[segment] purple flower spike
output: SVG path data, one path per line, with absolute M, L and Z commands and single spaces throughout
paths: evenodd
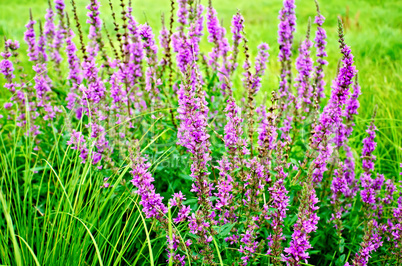
M 357 77 L 358 75 L 356 73 L 355 81 L 353 85 L 353 92 L 349 99 L 347 100 L 344 115 L 349 123 L 347 130 L 346 135 L 348 138 L 350 136 L 353 130 L 353 126 L 355 125 L 352 120 L 353 120 L 353 116 L 358 114 L 358 109 L 360 106 L 360 102 L 359 104 L 358 98 L 361 94 L 361 89 L 358 83 L 358 79 Z
M 219 66 L 218 59 L 220 55 L 220 51 L 219 49 L 220 43 L 219 43 L 222 35 L 219 21 L 216 10 L 211 6 L 213 5 L 209 5 L 207 8 L 207 29 L 209 34 L 208 36 L 208 40 L 209 42 L 214 44 L 214 46 L 212 50 L 209 54 L 210 58 L 208 63 L 212 68 L 212 69 L 216 71 L 217 70 Z
M 16 76 L 13 74 L 14 70 L 13 64 L 9 59 L 8 61 L 7 56 L 4 56 L 4 58 L 0 63 L 0 71 L 5 77 L 5 78 L 11 82 L 11 80 Z
M 329 63 L 324 59 L 327 57 L 326 48 L 326 32 L 322 26 L 325 20 L 324 16 L 320 12 L 318 3 L 316 0 L 317 14 L 314 21 L 317 25 L 316 35 L 314 40 L 315 42 L 317 60 L 317 64 L 315 67 L 315 69 L 313 81 L 314 81 L 313 86 L 315 86 L 315 90 L 316 96 L 318 100 L 325 97 L 324 90 L 326 84 L 324 80 L 324 76 L 323 67 Z
M 54 12 L 49 0 L 49 7 L 46 11 L 45 17 L 44 30 L 43 32 L 46 37 L 48 43 L 50 47 L 48 48 L 51 49 L 53 48 L 52 44 L 55 36 L 56 28 L 55 30 L 54 19 Z
M 311 75 L 313 68 L 313 61 L 310 55 L 310 49 L 313 44 L 309 39 L 310 31 L 310 25 L 309 23 L 306 39 L 302 43 L 299 48 L 299 55 L 296 61 L 296 69 L 298 70 L 298 74 L 295 80 L 295 88 L 297 89 L 298 97 L 296 101 L 296 109 L 301 109 L 301 111 L 308 114 L 310 111 L 310 107 L 312 103 L 313 93 L 313 88 L 310 81 Z M 305 119 L 305 115 L 302 115 L 301 120 Z
M 67 103 L 68 101 L 67 108 L 72 110 L 76 104 L 80 104 L 81 100 L 79 94 L 78 88 L 82 81 L 82 75 L 80 65 L 81 65 L 79 57 L 77 55 L 77 48 L 73 40 L 74 34 L 72 30 L 68 30 L 66 41 L 66 49 L 67 59 L 69 67 L 69 72 L 68 79 L 71 83 L 71 89 L 67 96 Z
M 288 84 L 287 77 L 290 76 L 290 68 L 291 58 L 292 52 L 291 52 L 293 41 L 293 33 L 295 30 L 296 21 L 295 10 L 295 5 L 294 0 L 284 0 L 282 9 L 280 10 L 278 18 L 281 20 L 278 26 L 278 41 L 280 49 L 278 59 L 281 63 L 281 70 L 279 92 L 279 96 L 286 101 L 293 100 L 293 96 L 289 89 L 290 84 Z
M 308 263 L 307 262 L 308 257 L 309 259 L 309 255 L 306 251 L 312 247 L 309 241 L 310 235 L 308 235 L 317 230 L 317 225 L 319 218 L 315 212 L 318 208 L 318 206 L 314 206 L 318 203 L 318 199 L 316 195 L 315 190 L 312 183 L 305 183 L 304 188 L 302 194 L 302 200 L 301 204 L 299 208 L 298 216 L 298 220 L 294 226 L 294 232 L 292 236 L 292 239 L 288 248 L 285 248 L 284 252 L 288 254 L 287 256 L 283 256 L 284 261 L 285 261 L 290 265 L 300 265 L 300 262 Z
M 362 160 L 362 165 L 364 173 L 362 175 L 360 179 L 362 187 L 361 193 L 362 201 L 367 204 L 372 205 L 376 204 L 376 190 L 374 181 L 371 176 L 374 169 L 374 161 L 376 160 L 376 156 L 372 154 L 375 149 L 376 145 L 375 138 L 376 134 L 375 132 L 377 129 L 374 124 L 374 121 L 372 121 L 369 126 L 367 131 L 368 135 L 363 141 Z
M 159 219 L 167 213 L 168 209 L 162 202 L 163 197 L 156 193 L 154 187 L 153 183 L 154 179 L 151 174 L 148 170 L 151 165 L 146 158 L 141 156 L 137 150 L 136 154 L 131 154 L 132 165 L 132 169 L 131 173 L 133 177 L 131 181 L 133 185 L 137 188 L 136 193 L 140 198 L 140 204 L 142 205 L 146 218 L 155 218 Z
M 160 61 L 159 63 L 161 66 L 165 66 L 168 65 L 167 57 L 170 56 L 170 35 L 169 31 L 166 27 L 164 21 L 165 20 L 162 20 L 163 24 L 162 23 L 162 28 L 159 34 L 159 39 L 160 47 L 162 48 L 162 52 L 164 56 Z M 164 17 L 161 18 L 164 19 Z
M 244 19 L 240 12 L 239 11 L 232 17 L 231 31 L 233 35 L 232 38 L 234 47 L 238 47 L 242 38 L 243 38 L 244 24 Z
M 60 50 L 64 43 L 67 32 L 66 28 L 65 30 L 65 25 L 63 20 L 65 15 L 65 7 L 64 0 L 56 0 L 54 1 L 55 5 L 55 9 L 58 15 L 59 19 L 59 23 L 57 27 L 57 29 L 55 33 L 53 45 L 54 48 L 53 53 L 53 59 L 58 66 L 62 60 L 62 58 L 60 54 Z
M 334 220 L 335 226 L 337 229 L 339 236 L 343 230 L 341 218 L 343 213 L 348 211 L 350 204 L 346 204 L 341 201 L 346 200 L 351 200 L 356 194 L 358 190 L 358 181 L 355 174 L 355 160 L 352 153 L 352 150 L 347 142 L 352 133 L 354 124 L 353 119 L 354 115 L 358 113 L 357 110 L 359 106 L 358 98 L 361 93 L 356 74 L 354 86 L 353 87 L 353 94 L 347 100 L 343 116 L 346 118 L 345 127 L 345 136 L 346 140 L 343 144 L 343 148 L 347 157 L 344 162 L 339 164 L 339 169 L 335 169 L 335 175 L 332 182 L 331 189 L 332 193 L 331 198 L 331 203 L 335 207 L 335 212 L 332 216 L 331 220 Z
M 24 35 L 24 39 L 28 46 L 28 51 L 27 49 L 29 60 L 30 61 L 35 62 L 39 60 L 39 52 L 36 41 L 36 37 L 34 29 L 34 25 L 36 24 L 36 21 L 32 20 L 32 14 L 30 20 L 26 25 L 27 30 L 26 30 Z
M 369 258 L 371 257 L 370 254 L 378 249 L 383 243 L 381 239 L 381 231 L 383 231 L 383 225 L 379 224 L 376 220 L 372 219 L 374 220 L 370 220 L 366 226 L 363 241 L 360 245 L 360 249 L 353 261 L 353 265 L 366 266 L 368 265 Z M 344 265 L 349 265 L 348 263 Z
M 25 104 L 26 102 L 25 98 L 25 94 L 21 88 L 20 90 L 21 84 L 14 81 L 15 77 L 14 71 L 15 71 L 14 65 L 12 59 L 16 57 L 18 53 L 17 52 L 19 45 L 18 41 L 6 40 L 5 43 L 5 51 L 0 53 L 3 59 L 0 63 L 0 73 L 3 74 L 6 81 L 3 87 L 9 90 L 11 94 L 15 94 L 16 95 L 11 97 L 10 102 L 5 103 L 4 106 L 5 109 L 10 109 L 10 114 L 14 114 L 14 110 L 11 109 L 15 104 L 18 108 L 21 114 L 17 116 L 16 124 L 21 127 L 26 124 L 26 120 L 25 114 L 26 108 Z M 10 119 L 11 117 L 7 118 Z
M 278 172 L 277 179 L 272 187 L 268 188 L 270 192 L 272 200 L 271 204 L 264 206 L 264 211 L 268 213 L 265 217 L 267 219 L 272 220 L 272 224 L 273 234 L 268 237 L 269 242 L 268 243 L 269 248 L 266 254 L 276 257 L 280 257 L 282 253 L 283 249 L 282 245 L 282 241 L 286 239 L 283 234 L 283 230 L 284 222 L 289 205 L 289 199 L 288 192 L 285 186 L 284 182 L 287 175 L 283 170 L 283 166 L 279 166 L 274 169 Z M 275 258 L 274 260 L 279 264 L 279 260 Z M 269 213 L 269 209 L 275 209 Z
M 392 219 L 388 220 L 389 233 L 390 233 L 389 241 L 391 241 L 394 246 L 395 247 L 391 250 L 392 254 L 397 260 L 401 261 L 402 257 L 402 203 L 402 196 L 400 196 L 397 201 L 397 206 L 394 207 L 392 212 L 393 216 Z M 392 190 L 396 189 L 393 186 L 391 190 Z M 402 163 L 401 166 L 402 168 Z
M 225 28 L 220 25 L 216 10 L 212 7 L 211 2 L 207 9 L 207 29 L 209 34 L 208 37 L 208 41 L 214 44 L 214 46 L 209 54 L 210 59 L 208 63 L 211 67 L 213 71 L 217 71 L 220 67 L 219 60 L 222 56 L 223 61 L 224 61 L 222 66 L 225 67 L 225 63 L 227 59 L 227 54 L 229 50 L 229 47 L 227 39 L 225 36 L 226 32 Z
M 187 5 L 188 5 L 187 1 L 189 0 L 178 0 L 178 9 L 177 13 L 178 21 L 181 25 L 180 27 L 182 32 L 183 29 L 185 25 L 186 26 L 188 22 L 188 10 Z
M 207 168 L 208 164 L 211 159 L 210 154 L 210 150 L 209 135 L 206 129 L 207 125 L 207 117 L 208 111 L 203 95 L 197 95 L 190 84 L 182 85 L 178 93 L 179 97 L 178 119 L 180 119 L 181 123 L 178 132 L 178 145 L 181 145 L 187 149 L 191 156 L 193 163 L 191 168 L 193 173 L 191 175 L 195 180 L 192 191 L 196 192 L 199 198 L 199 201 L 202 202 L 205 195 L 210 196 L 211 193 L 209 185 L 204 185 L 209 182 L 207 180 L 208 172 Z M 208 206 L 211 204 L 207 197 L 207 202 L 203 202 Z
M 199 46 L 200 44 L 201 38 L 203 35 L 203 28 L 204 18 L 203 14 L 204 8 L 201 4 L 199 4 L 196 11 L 194 15 L 195 17 L 191 24 L 189 29 L 188 34 L 190 41 L 191 49 L 193 56 L 193 60 L 197 61 L 200 50 Z
M 145 48 L 146 56 L 146 60 L 148 64 L 148 67 L 146 71 L 146 83 L 145 90 L 151 93 L 153 99 L 157 97 L 159 93 L 158 86 L 161 85 L 161 81 L 157 77 L 156 69 L 157 63 L 157 46 L 155 42 L 154 35 L 151 28 L 148 24 L 146 24 L 139 27 L 139 34 L 142 39 L 143 45 L 144 50 Z
M 240 115 L 240 109 L 237 105 L 233 97 L 230 97 L 227 102 L 227 105 L 225 109 L 225 112 L 227 116 L 227 122 L 224 129 L 225 134 L 224 135 L 224 139 L 225 145 L 229 152 L 233 157 L 235 153 L 248 148 L 243 144 L 245 140 L 241 138 L 243 133 L 241 122 L 242 124 L 243 120 Z M 250 152 L 246 151 L 246 152 L 242 154 L 247 154 Z
M 44 34 L 43 36 L 42 25 L 43 24 L 39 23 L 39 27 L 40 31 L 39 32 L 39 36 L 37 44 L 40 57 L 41 61 L 45 62 L 48 61 L 48 57 L 46 51 L 46 40 Z
M 314 129 L 315 132 L 312 139 L 312 146 L 318 149 L 319 153 L 313 162 L 315 165 L 313 172 L 313 178 L 314 182 L 319 182 L 322 180 L 323 174 L 327 169 L 327 163 L 334 147 L 332 143 L 338 148 L 342 147 L 347 140 L 346 137 L 346 127 L 343 121 L 344 107 L 347 102 L 350 93 L 349 88 L 357 71 L 353 65 L 353 56 L 350 47 L 347 46 L 344 41 L 343 28 L 341 21 L 339 21 L 339 39 L 341 52 L 343 55 L 342 64 L 337 77 L 333 82 L 331 96 L 329 101 L 320 117 L 318 122 Z M 334 132 L 335 135 L 332 139 L 331 137 Z
M 290 91 L 291 73 L 291 60 L 293 40 L 293 34 L 295 30 L 296 21 L 295 10 L 295 0 L 283 0 L 283 6 L 279 13 L 278 19 L 279 17 L 280 22 L 278 26 L 278 35 L 279 51 L 278 60 L 281 64 L 280 82 L 278 92 L 280 100 L 279 101 L 282 113 L 285 113 L 289 106 L 294 100 L 294 94 Z M 286 141 L 290 142 L 291 140 L 289 133 L 291 128 L 293 117 L 289 114 L 284 117 L 283 126 L 278 129 L 282 132 L 281 138 Z
M 268 62 L 269 53 L 268 52 L 269 48 L 268 44 L 264 43 L 263 43 L 258 46 L 258 54 L 256 58 L 255 67 L 255 73 L 252 78 L 251 87 L 252 91 L 253 90 L 254 94 L 258 92 L 261 86 L 261 79 L 265 72 L 267 62 Z
M 131 94 L 126 96 L 134 103 L 135 109 L 140 110 L 146 108 L 146 105 L 142 98 L 143 93 L 140 89 L 139 85 L 142 81 L 144 75 L 142 67 L 142 62 L 144 55 L 143 45 L 139 33 L 140 28 L 132 15 L 130 10 L 128 13 L 128 27 L 129 37 L 132 41 L 129 45 L 128 49 L 129 51 L 130 59 L 126 65 L 127 69 L 127 73 L 126 77 L 129 82 L 129 86 L 133 88 Z
M 45 38 L 46 38 L 47 43 L 47 50 L 52 60 L 54 60 L 54 46 L 53 44 L 56 33 L 56 31 L 54 21 L 54 14 L 55 16 L 50 0 L 49 2 L 49 6 L 45 15 L 45 20 L 43 33 Z
M 241 41 L 243 37 L 244 25 L 244 19 L 240 12 L 238 11 L 236 15 L 233 16 L 232 21 L 231 27 L 231 31 L 233 35 L 232 40 L 233 40 L 232 53 L 230 57 L 231 61 L 232 60 L 231 64 L 230 73 L 228 74 L 232 74 L 238 66 L 237 59 L 239 51 L 239 46 Z
M 215 207 L 218 212 L 218 216 L 220 221 L 224 224 L 228 223 L 230 218 L 232 218 L 230 214 L 230 207 L 232 203 L 233 197 L 232 191 L 233 187 L 233 179 L 230 174 L 233 169 L 232 165 L 227 158 L 223 157 L 222 160 L 218 161 L 219 165 L 218 169 L 220 170 L 219 175 L 219 180 L 218 184 L 216 188 L 218 192 L 213 194 L 218 198 Z
M 98 0 L 90 0 L 90 4 L 88 4 L 87 8 L 89 11 L 87 14 L 88 20 L 87 18 L 87 23 L 90 25 L 88 39 L 89 37 L 90 42 L 87 49 L 89 57 L 88 59 L 89 61 L 96 57 L 99 51 L 99 43 L 101 40 L 101 32 L 102 22 L 100 18 L 100 14 L 99 10 L 100 6 Z

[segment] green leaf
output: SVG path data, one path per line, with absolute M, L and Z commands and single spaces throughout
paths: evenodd
M 297 185 L 291 187 L 293 191 L 297 192 L 298 191 L 302 190 L 303 187 L 301 185 L 297 184 Z
M 180 172 L 179 177 L 186 180 L 192 181 L 193 179 L 191 176 L 181 173 Z
M 292 163 L 297 166 L 299 166 L 299 162 L 293 158 L 290 158 L 291 163 Z
M 236 224 L 233 224 L 229 223 L 224 225 L 217 230 L 218 232 L 218 236 L 223 237 L 229 235 L 229 234 L 231 230 L 234 226 Z
M 183 202 L 183 204 L 193 204 L 198 202 L 197 198 L 192 198 L 194 199 L 189 199 Z
M 345 242 L 344 238 L 341 238 L 339 245 L 339 249 L 340 253 L 343 253 L 344 251 Z
M 340 266 L 344 265 L 346 255 L 344 254 L 342 254 L 336 261 L 336 263 L 335 261 L 336 266 Z
M 317 254 L 321 253 L 321 250 L 312 250 L 308 252 L 310 255 Z

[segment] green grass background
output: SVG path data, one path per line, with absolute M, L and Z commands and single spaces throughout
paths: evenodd
M 55 135 L 56 143 L 51 143 L 47 162 L 37 161 L 30 145 L 17 130 L 13 136 L 0 134 L 1 159 L 0 198 L 0 264 L 36 265 L 35 259 L 45 265 L 99 265 L 101 260 L 104 265 L 132 265 L 136 263 L 153 264 L 148 250 L 152 250 L 155 259 L 163 252 L 164 236 L 150 235 L 154 224 L 145 223 L 133 202 L 139 202 L 129 193 L 118 193 L 114 190 L 101 190 L 102 177 L 87 164 L 83 165 L 77 164 L 77 156 L 53 149 L 64 137 Z M 337 17 L 341 16 L 345 22 L 347 44 L 351 46 L 359 73 L 359 80 L 362 88 L 361 103 L 354 133 L 351 142 L 356 158 L 360 156 L 363 137 L 375 105 L 378 105 L 376 124 L 379 130 L 377 138 L 378 146 L 375 152 L 377 156 L 376 169 L 392 179 L 400 180 L 399 165 L 402 160 L 402 92 L 402 6 L 398 0 L 376 1 L 320 1 L 321 11 L 326 18 L 325 27 L 328 37 L 329 66 L 325 68 L 328 96 L 331 82 L 336 73 L 336 66 L 340 56 L 337 40 Z M 225 27 L 229 30 L 231 17 L 239 9 L 245 18 L 247 37 L 254 56 L 258 43 L 267 42 L 272 49 L 267 75 L 263 78 L 263 86 L 258 101 L 278 87 L 277 36 L 278 12 L 283 1 L 263 0 L 246 1 L 242 0 L 215 0 L 213 3 Z M 22 45 L 21 54 L 22 64 L 28 73 L 32 73 L 24 51 L 23 36 L 31 7 L 35 20 L 44 18 L 47 1 L 0 0 L 0 36 L 19 40 Z M 169 0 L 134 0 L 133 4 L 135 17 L 141 23 L 148 21 L 155 31 L 160 29 L 160 17 L 162 13 L 169 17 Z M 297 26 L 294 51 L 305 34 L 308 18 L 315 16 L 314 0 L 296 1 Z M 112 21 L 107 1 L 103 0 L 102 17 L 108 28 L 112 29 Z M 81 21 L 85 22 L 85 0 L 76 0 Z M 6 89 L 0 88 L 0 106 L 10 97 Z M 118 185 L 128 167 L 112 178 Z M 45 165 L 58 165 L 55 170 Z M 4 143 L 13 142 L 11 149 Z M 71 6 L 67 0 L 67 10 L 71 11 Z M 239 87 L 235 94 L 242 95 Z M 5 83 L 1 76 L 0 85 Z M 205 50 L 209 44 L 203 44 Z M 39 175 L 33 175 L 38 169 Z

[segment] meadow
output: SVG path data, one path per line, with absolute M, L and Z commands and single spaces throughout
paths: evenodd
M 327 36 L 325 76 L 317 77 L 316 47 L 296 64 L 303 47 L 310 17 L 311 21 L 310 39 L 315 42 L 317 10 L 314 1 L 295 1 L 296 24 L 289 50 L 292 54 L 291 60 L 278 60 L 278 55 L 286 56 L 287 37 L 278 45 L 278 13 L 284 5 L 282 1 L 212 0 L 218 19 L 209 15 L 208 1 L 200 1 L 205 9 L 203 33 L 191 34 L 200 16 L 193 1 L 178 1 L 190 15 L 181 23 L 176 0 L 172 16 L 170 0 L 113 1 L 113 13 L 107 0 L 99 0 L 101 24 L 96 25 L 96 11 L 86 24 L 89 1 L 75 0 L 76 13 L 69 0 L 65 2 L 71 29 L 76 35 L 72 40 L 77 49 L 70 54 L 66 48 L 67 33 L 62 34 L 60 48 L 53 48 L 57 35 L 45 38 L 40 51 L 39 20 L 47 33 L 45 16 L 48 1 L 0 1 L 0 34 L 6 40 L 19 40 L 20 49 L 1 41 L 0 52 L 8 51 L 15 67 L 15 77 L 0 74 L 0 265 L 323 265 L 400 265 L 402 238 L 401 164 L 402 160 L 402 73 L 402 7 L 398 1 L 320 1 L 320 12 L 325 18 L 324 28 Z M 9 91 L 10 81 L 26 84 L 26 94 L 10 108 L 6 105 L 14 95 Z M 31 10 L 37 39 L 23 42 Z M 232 16 L 244 17 L 244 32 L 239 25 L 237 45 L 233 38 Z M 304 103 L 293 84 L 313 90 Z M 321 78 L 326 84 L 322 99 L 317 94 L 318 82 Z M 344 47 L 345 41 L 354 56 L 353 66 L 348 64 L 348 54 Z M 159 40 L 162 28 L 169 37 L 169 46 Z M 52 52 L 61 50 L 62 63 L 55 63 Z M 281 82 L 288 83 L 296 98 L 287 95 Z M 221 33 L 220 24 L 226 29 L 226 35 L 213 36 L 213 28 Z M 191 40 L 198 49 L 181 47 L 186 40 Z M 167 31 L 171 17 L 176 21 L 172 26 L 173 35 Z M 139 27 L 115 30 L 116 24 L 120 27 L 127 24 Z M 314 69 L 309 69 L 309 57 L 314 58 Z M 74 67 L 67 58 L 75 58 L 79 64 Z M 226 37 L 229 42 L 228 55 L 224 53 Z M 75 15 L 80 21 L 81 43 Z M 358 96 L 357 113 L 351 111 Z M 288 23 L 293 19 L 289 15 L 281 22 Z M 44 86 L 43 98 L 37 93 Z M 189 54 L 195 57 L 191 60 L 183 59 Z M 138 62 L 135 52 L 142 53 Z M 58 24 L 58 13 L 53 23 Z
M 337 17 L 341 15 L 346 21 L 346 34 L 349 44 L 353 49 L 357 68 L 359 72 L 363 93 L 360 99 L 361 107 L 356 123 L 366 123 L 370 116 L 375 105 L 379 106 L 378 125 L 379 132 L 383 137 L 378 142 L 379 157 L 377 162 L 381 170 L 396 176 L 399 170 L 396 163 L 402 161 L 400 147 L 402 147 L 401 116 L 398 116 L 400 110 L 402 79 L 401 73 L 402 41 L 399 37 L 402 33 L 402 23 L 400 19 L 402 8 L 397 0 L 383 1 L 338 1 L 324 2 L 320 4 L 323 13 L 326 18 L 326 28 L 328 35 L 328 60 L 331 67 L 327 68 L 326 81 L 328 85 L 335 75 L 339 57 L 337 53 Z M 272 46 L 270 51 L 272 58 L 277 57 L 278 52 L 277 37 L 277 12 L 281 7 L 281 1 L 264 1 L 260 0 L 249 2 L 240 0 L 228 1 L 223 0 L 213 2 L 215 7 L 224 26 L 229 30 L 231 17 L 239 8 L 248 23 L 246 29 L 251 48 L 262 42 L 266 42 Z M 44 20 L 43 13 L 47 6 L 47 1 L 37 0 L 18 0 L 10 2 L 2 0 L 0 14 L 0 34 L 12 39 L 22 40 L 30 8 L 36 18 Z M 139 23 L 148 22 L 155 31 L 159 31 L 161 27 L 161 14 L 168 16 L 171 4 L 164 0 L 153 0 L 151 1 L 133 1 L 133 13 Z M 314 18 L 315 8 L 311 1 L 296 1 L 298 19 L 295 40 L 302 41 L 309 17 Z M 104 15 L 102 18 L 109 30 L 113 30 L 113 25 L 108 4 L 102 2 L 101 11 Z M 277 85 L 278 79 L 267 75 L 264 79 L 265 86 L 261 90 L 268 92 Z M 81 20 L 85 21 L 86 9 L 86 1 L 77 1 L 78 13 Z M 268 67 L 270 73 L 276 73 L 279 68 L 278 60 L 270 60 Z M 361 137 L 353 144 L 361 149 Z M 6 97 L 6 90 L 1 90 L 2 96 Z M 252 53 L 256 54 L 256 49 L 251 49 Z M 22 48 L 26 48 L 25 44 L 21 42 Z

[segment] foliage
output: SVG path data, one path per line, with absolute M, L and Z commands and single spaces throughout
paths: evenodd
M 171 3 L 170 18 L 162 17 L 162 27 L 151 27 L 152 23 L 138 23 L 134 16 L 137 6 L 128 1 L 102 3 L 92 0 L 88 2 L 86 24 L 81 15 L 81 2 L 65 4 L 63 0 L 49 1 L 43 25 L 31 14 L 24 36 L 25 44 L 5 38 L 1 64 L 4 107 L 1 111 L 1 159 L 0 200 L 2 212 L 0 219 L 0 263 L 8 265 L 137 265 L 173 264 L 242 265 L 350 265 L 372 265 L 401 263 L 402 217 L 402 192 L 398 179 L 400 134 L 392 108 L 377 108 L 367 101 L 368 75 L 378 55 L 368 56 L 361 51 L 354 57 L 343 32 L 362 27 L 357 16 L 352 20 L 346 12 L 338 22 L 339 49 L 335 45 L 333 34 L 326 35 L 325 8 L 316 6 L 313 22 L 302 17 L 301 30 L 296 31 L 295 1 L 284 0 L 278 18 L 279 49 L 272 49 L 263 41 L 255 50 L 253 45 L 265 29 L 248 26 L 239 10 L 232 18 L 230 30 L 223 27 L 211 2 L 204 6 L 196 1 L 181 0 Z M 397 68 L 398 53 L 393 52 L 385 68 Z M 400 82 L 392 75 L 385 83 L 394 85 Z M 265 39 L 274 47 L 273 34 Z M 331 30 L 334 22 L 331 14 L 328 23 Z M 278 79 L 273 78 L 272 72 L 278 73 Z M 338 69 L 333 63 L 339 58 Z M 336 76 L 330 84 L 328 77 Z M 356 65 L 359 69 L 360 89 Z

